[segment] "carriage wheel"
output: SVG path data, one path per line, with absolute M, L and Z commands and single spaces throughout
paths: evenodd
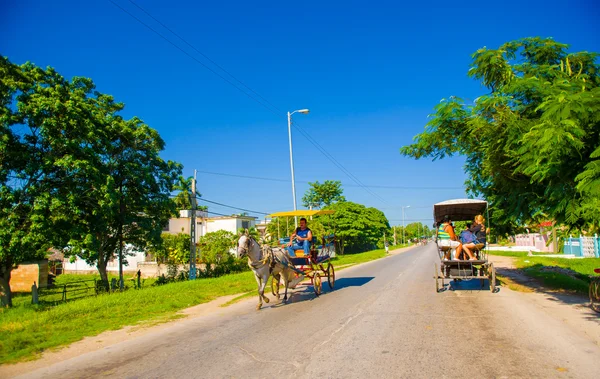
M 322 289 L 322 285 L 320 275 L 319 277 L 318 273 L 315 273 L 313 280 L 312 279 L 314 291 L 316 296 L 319 296 L 321 293 Z
M 488 270 L 490 287 L 490 290 L 493 294 L 496 290 L 496 274 L 495 269 L 492 262 L 491 264 L 490 262 Z
M 334 267 L 329 261 L 327 268 L 327 273 L 328 283 L 331 290 L 335 289 L 334 288 L 335 282 L 335 272 Z
M 595 311 L 600 313 L 600 280 L 599 278 L 595 278 L 590 282 L 589 289 L 590 307 Z
M 435 272 L 436 290 L 436 292 L 440 292 L 439 281 L 439 275 L 438 268 L 437 264 L 434 264 Z
M 275 296 L 279 297 L 279 292 L 280 282 L 274 277 L 272 277 L 271 284 L 271 289 L 273 296 Z

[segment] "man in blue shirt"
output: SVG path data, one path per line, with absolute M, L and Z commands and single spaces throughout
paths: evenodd
M 307 226 L 307 222 L 306 218 L 300 218 L 300 226 L 296 230 L 291 236 L 288 245 L 287 249 L 291 257 L 296 257 L 295 252 L 297 250 L 304 250 L 304 256 L 309 256 L 310 252 L 310 246 L 313 238 L 311 230 Z M 294 245 L 293 240 L 296 237 L 296 242 Z

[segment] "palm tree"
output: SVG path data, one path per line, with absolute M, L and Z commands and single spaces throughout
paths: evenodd
M 177 206 L 179 210 L 188 210 L 192 208 L 191 204 L 192 192 L 192 185 L 193 177 L 184 178 L 183 176 L 179 176 L 178 180 L 173 189 L 179 191 L 173 199 Z M 197 206 L 198 211 L 199 210 L 205 211 L 209 208 L 206 206 Z M 202 197 L 201 193 L 196 190 L 196 198 Z

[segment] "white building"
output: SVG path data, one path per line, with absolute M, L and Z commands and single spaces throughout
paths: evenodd
M 208 233 L 223 230 L 236 234 L 239 228 L 243 229 L 255 227 L 257 218 L 251 216 L 237 215 L 213 217 L 208 217 L 207 212 L 197 211 L 196 217 L 196 240 Z M 173 234 L 183 233 L 190 234 L 191 220 L 190 211 L 182 210 L 179 218 L 171 218 L 163 231 Z
M 256 217 L 237 215 L 213 217 L 208 217 L 207 212 L 201 211 L 197 211 L 196 226 L 196 243 L 200 237 L 208 233 L 220 230 L 225 230 L 235 234 L 241 228 L 248 229 L 256 226 Z M 191 220 L 190 211 L 180 211 L 180 217 L 170 219 L 168 225 L 164 228 L 164 232 L 174 234 L 183 233 L 190 234 Z M 68 258 L 63 261 L 64 273 L 97 273 L 97 266 L 90 266 L 83 260 L 77 257 L 75 261 L 71 263 Z M 123 268 L 124 272 L 133 272 L 137 271 L 140 265 L 147 261 L 145 252 L 141 251 L 126 256 L 127 264 Z M 119 266 L 118 257 L 107 263 L 107 272 L 119 272 Z
M 68 257 L 63 260 L 63 273 L 77 274 L 98 273 L 98 268 L 94 265 L 90 266 L 86 261 L 78 257 L 73 262 L 72 263 Z M 133 251 L 134 254 L 125 256 L 127 263 L 123 265 L 123 272 L 134 272 L 138 270 L 138 263 L 145 262 L 146 254 L 141 251 Z M 118 257 L 107 263 L 107 272 L 119 272 L 119 262 Z

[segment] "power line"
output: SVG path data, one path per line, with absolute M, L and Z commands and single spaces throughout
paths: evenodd
M 228 205 L 221 203 L 209 200 L 202 198 L 198 198 L 196 199 L 202 201 L 221 206 L 234 209 L 243 211 L 248 212 L 259 214 L 268 215 L 269 213 L 251 210 L 246 209 Z
M 193 56 L 153 28 L 128 11 L 123 8 L 114 1 L 112 0 L 108 0 L 114 5 L 122 11 L 140 23 L 167 42 L 177 49 L 214 74 L 244 94 L 251 99 L 278 116 L 281 116 L 275 112 L 266 105 L 245 91 L 234 83 L 227 79 L 211 68 Z
M 127 0 L 131 3 L 138 8 L 168 31 L 178 38 L 195 51 L 203 57 L 228 75 L 244 87 L 250 91 L 272 107 L 282 113 L 279 109 L 262 96 L 233 75 L 220 65 L 198 49 L 178 34 L 147 11 L 139 5 L 132 0 Z
M 196 58 L 160 33 L 126 10 L 112 0 L 109 0 L 112 4 L 147 28 L 170 44 L 183 53 L 226 82 L 274 114 L 279 117 L 283 112 L 263 97 L 246 85 L 205 55 L 184 39 L 178 35 L 148 12 L 132 1 L 129 1 L 165 28 L 199 53 L 253 93 L 260 97 L 266 104 L 256 98 Z M 370 194 L 385 203 L 387 203 L 385 199 L 369 189 L 355 176 L 340 163 L 330 154 L 324 149 L 305 131 L 299 125 L 295 125 L 298 130 L 327 158 L 352 180 Z M 271 107 L 278 111 L 279 113 L 275 112 Z
M 243 175 L 234 174 L 200 170 L 197 170 L 198 173 L 202 173 L 212 175 L 241 178 L 257 180 L 279 182 L 288 183 L 289 179 L 272 178 L 255 176 Z M 403 189 L 410 190 L 414 189 L 421 190 L 441 190 L 458 189 L 462 189 L 462 187 L 449 187 L 445 186 L 441 187 L 430 187 L 408 186 L 403 186 L 369 185 L 365 185 L 365 187 L 370 188 L 393 189 Z M 362 187 L 358 185 L 345 184 L 344 187 Z M 296 182 L 301 183 L 308 184 L 308 181 L 296 180 Z M 410 207 L 413 208 L 424 208 L 422 207 Z M 430 206 L 424 207 L 426 208 Z

